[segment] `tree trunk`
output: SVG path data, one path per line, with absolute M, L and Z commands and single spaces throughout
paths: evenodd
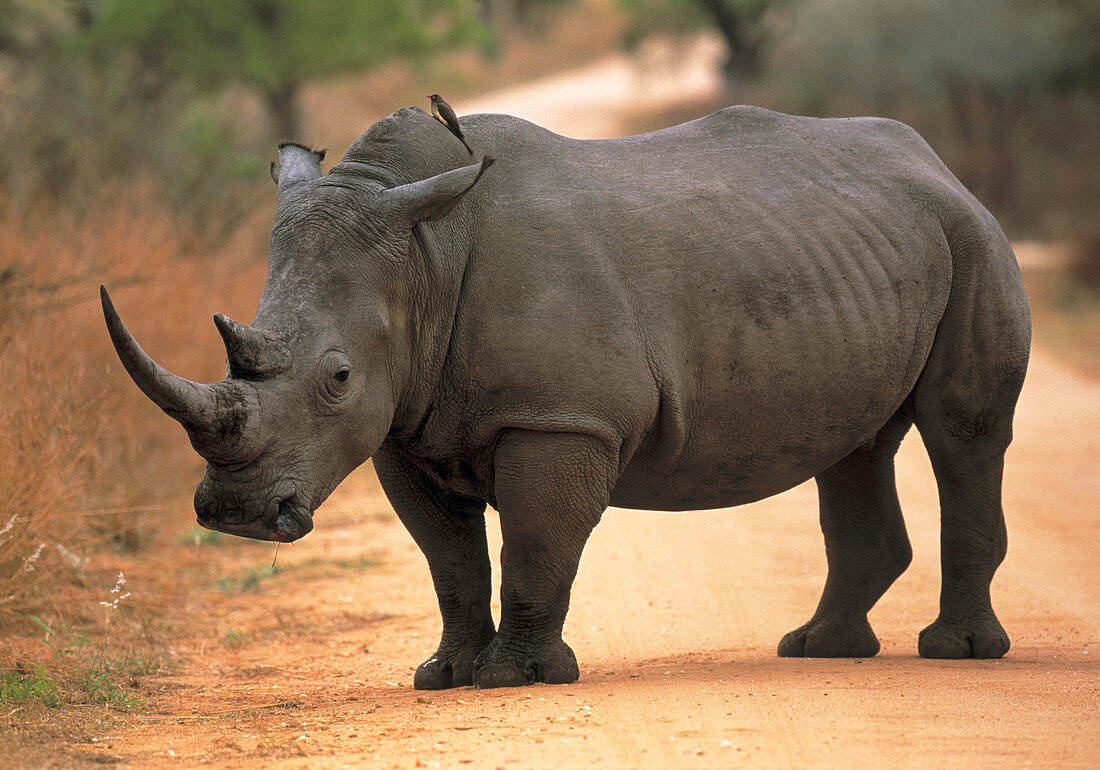
M 696 0 L 697 5 L 707 14 L 727 44 L 728 57 L 723 66 L 727 80 L 735 82 L 751 79 L 759 73 L 760 66 L 759 57 L 759 41 L 751 41 L 745 29 L 746 21 L 736 9 L 725 0 Z
M 264 91 L 264 97 L 274 138 L 280 142 L 302 141 L 300 114 L 298 106 L 298 95 L 299 87 L 297 83 L 292 82 Z

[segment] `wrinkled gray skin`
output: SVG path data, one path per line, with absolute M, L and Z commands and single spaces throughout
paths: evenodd
M 444 621 L 440 648 L 416 672 L 415 687 L 502 686 L 575 681 L 578 663 L 560 636 L 582 547 L 607 505 L 676 511 L 748 503 L 816 477 L 829 572 L 817 612 L 778 644 L 782 656 L 870 656 L 880 649 L 866 613 L 911 560 L 895 489 L 892 457 L 910 425 L 916 423 L 932 461 L 941 497 L 943 578 L 939 618 L 920 634 L 919 653 L 932 658 L 1000 657 L 1010 644 L 990 605 L 989 585 L 1007 547 L 1000 495 L 1003 458 L 1028 357 L 1031 321 L 1017 266 L 1001 228 L 910 128 L 883 119 L 816 120 L 741 107 L 648 135 L 603 141 L 572 141 L 507 115 L 464 116 L 469 145 L 497 163 L 468 165 L 468 152 L 443 126 L 418 108 L 402 109 L 371 127 L 325 177 L 317 154 L 293 145 L 281 147 L 269 275 L 254 322 L 247 327 L 216 317 L 228 349 L 229 378 L 203 386 L 169 375 L 141 353 L 104 296 L 107 319 L 122 360 L 143 390 L 186 428 L 209 467 L 194 496 L 201 525 L 250 537 L 288 542 L 311 530 L 313 511 L 349 472 L 371 456 L 390 501 L 427 558 Z M 499 511 L 503 540 L 500 626 L 493 626 L 484 515 L 486 502 Z

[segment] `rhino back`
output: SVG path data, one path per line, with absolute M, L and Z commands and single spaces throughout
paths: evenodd
M 446 405 L 441 405 L 433 427 L 463 447 L 486 446 L 508 428 L 571 431 L 597 435 L 619 449 L 621 475 L 611 501 L 624 506 L 677 509 L 736 504 L 771 495 L 816 474 L 874 435 L 911 390 L 925 360 L 950 289 L 951 256 L 940 220 L 966 194 L 916 135 L 900 124 L 876 120 L 828 121 L 784 116 L 758 109 L 734 108 L 672 129 L 617 140 L 581 141 L 560 137 L 523 121 L 502 116 L 473 116 L 462 119 L 471 144 L 499 158 L 467 209 L 473 239 L 445 375 Z

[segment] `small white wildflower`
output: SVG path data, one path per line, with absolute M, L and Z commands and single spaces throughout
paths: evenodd
M 130 596 L 130 592 L 120 593 L 125 583 L 125 578 L 124 573 L 120 571 L 118 578 L 114 587 L 110 593 L 114 598 L 108 601 L 100 601 L 99 604 L 106 607 L 112 611 L 117 609 L 119 603 Z
M 46 543 L 40 543 L 35 551 L 25 562 L 23 566 L 23 571 L 30 572 L 35 570 L 34 564 L 38 559 L 42 552 L 46 548 Z
M 15 522 L 19 515 L 14 513 L 2 530 L 0 528 L 0 543 L 5 542 L 8 538 L 4 536 L 12 529 Z

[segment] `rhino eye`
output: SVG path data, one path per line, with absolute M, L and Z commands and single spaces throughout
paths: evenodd
M 350 367 L 346 364 L 342 364 L 332 372 L 331 379 L 326 387 L 330 396 L 339 397 L 343 392 L 350 377 Z
M 333 405 L 343 400 L 348 394 L 348 385 L 351 379 L 351 369 L 350 362 L 344 354 L 334 350 L 330 350 L 323 354 L 318 366 L 318 376 L 317 385 L 321 399 Z

